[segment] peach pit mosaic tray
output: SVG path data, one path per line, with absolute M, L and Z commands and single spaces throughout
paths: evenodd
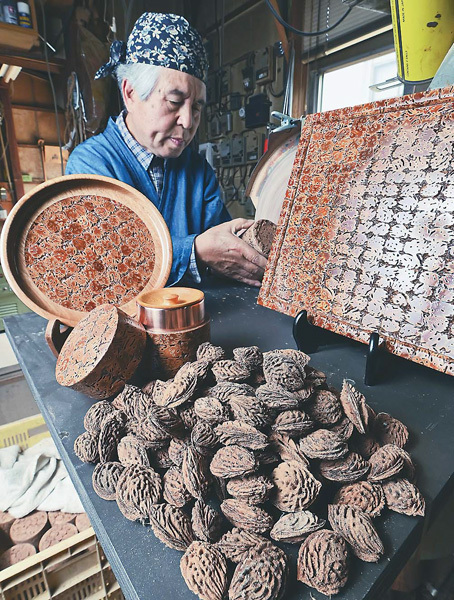
M 377 332 L 390 352 L 454 376 L 454 88 L 451 87 L 329 112 L 309 115 L 304 123 L 278 226 L 259 297 L 259 304 L 293 316 L 305 309 L 313 324 L 365 343 L 372 332 Z
M 64 324 L 73 326 L 96 306 L 106 303 L 117 305 L 132 317 L 136 311 L 135 297 L 141 292 L 164 286 L 169 275 L 172 258 L 172 249 L 169 231 L 160 213 L 145 196 L 130 186 L 112 178 L 90 175 L 68 175 L 51 180 L 35 188 L 17 203 L 8 217 L 2 233 L 1 247 L 2 263 L 7 279 L 16 295 L 31 309 L 48 319 L 58 319 Z

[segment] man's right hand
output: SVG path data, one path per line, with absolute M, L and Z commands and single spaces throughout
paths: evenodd
M 195 238 L 195 250 L 198 264 L 202 267 L 208 267 L 218 274 L 226 276 L 247 284 L 259 287 L 262 280 L 267 259 L 242 240 L 235 234 L 250 227 L 255 221 L 238 218 L 209 229 Z

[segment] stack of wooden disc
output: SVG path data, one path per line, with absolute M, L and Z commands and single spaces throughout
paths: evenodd
M 60 511 L 54 511 L 47 513 L 43 511 L 34 511 L 27 516 L 16 519 L 7 512 L 0 512 L 0 571 L 56 544 L 63 540 L 71 537 L 91 526 L 86 513 L 68 513 Z

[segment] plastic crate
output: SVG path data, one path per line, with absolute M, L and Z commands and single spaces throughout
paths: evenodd
M 12 566 L 0 571 L 0 600 L 81 600 L 86 598 L 92 600 L 124 600 L 124 597 L 101 547 L 91 527 L 82 532 Z M 24 450 L 50 435 L 40 414 L 0 427 L 0 447 L 17 444 Z
M 41 414 L 26 418 L 4 425 L 0 426 L 0 449 L 12 445 L 19 445 L 22 451 L 34 445 L 44 438 L 50 435 L 43 418 Z

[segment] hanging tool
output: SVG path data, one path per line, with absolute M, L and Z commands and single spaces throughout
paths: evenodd
M 272 111 L 270 115 L 276 119 L 281 119 L 281 125 L 271 131 L 274 133 L 295 127 L 299 122 L 302 122 L 302 119 L 297 119 L 293 118 L 286 114 L 282 113 L 278 111 Z
M 67 87 L 66 122 L 65 137 L 67 141 L 63 149 L 71 150 L 87 138 L 86 131 L 86 120 L 85 109 L 77 75 L 74 71 L 68 76 Z
M 295 52 L 294 47 L 292 42 L 290 53 L 290 57 L 288 63 L 288 68 L 284 99 L 283 106 L 283 112 L 286 114 L 290 114 L 292 109 L 293 101 L 293 92 L 294 74 Z
M 294 118 L 289 115 L 291 111 L 292 101 L 292 94 L 294 74 L 294 63 L 295 55 L 293 45 L 292 44 L 289 63 L 287 79 L 285 89 L 285 93 L 283 105 L 283 112 L 275 111 L 271 111 L 271 116 L 276 119 L 281 119 L 281 124 L 277 128 L 273 129 L 273 133 L 277 133 L 277 132 L 292 128 L 299 123 L 301 119 Z
M 47 181 L 47 177 L 45 159 L 45 143 L 44 139 L 38 139 L 37 144 L 40 150 L 41 159 L 42 165 L 43 177 L 44 181 Z

